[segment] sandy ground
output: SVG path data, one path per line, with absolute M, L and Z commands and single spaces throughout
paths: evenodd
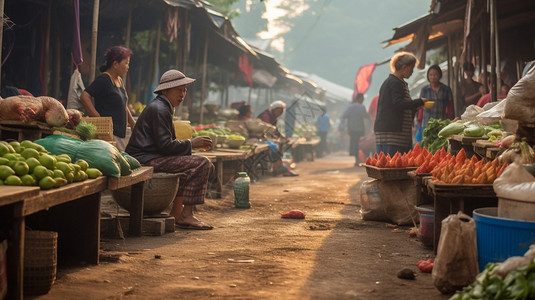
M 57 280 L 50 292 L 38 299 L 208 299 L 448 299 L 434 288 L 430 274 L 420 273 L 415 265 L 420 260 L 434 257 L 433 251 L 424 247 L 420 241 L 406 232 L 412 226 L 402 226 L 395 231 L 383 222 L 363 221 L 359 214 L 359 186 L 367 177 L 364 168 L 354 168 L 351 156 L 333 154 L 310 162 L 300 162 L 297 169 L 300 177 L 276 177 L 266 176 L 251 186 L 250 196 L 252 207 L 248 209 L 234 209 L 232 187 L 227 186 L 223 199 L 207 199 L 206 204 L 198 207 L 198 217 L 216 228 L 210 231 L 177 230 L 162 236 L 145 236 L 137 238 L 115 239 L 101 239 L 101 265 L 58 270 Z M 280 213 L 297 208 L 307 213 L 305 220 L 280 219 Z M 416 272 L 416 280 L 398 279 L 397 274 L 402 268 L 410 268 Z M 103 196 L 103 203 L 111 201 L 109 196 Z

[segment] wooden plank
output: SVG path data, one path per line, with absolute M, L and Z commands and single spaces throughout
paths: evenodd
M 16 202 L 21 201 L 28 198 L 33 197 L 38 195 L 40 191 L 40 188 L 35 186 L 3 186 L 0 190 L 0 206 L 7 205 Z
M 0 125 L 4 125 L 12 127 L 26 128 L 50 130 L 51 126 L 44 122 L 35 121 L 25 122 L 18 120 L 0 120 Z
M 95 179 L 88 179 L 84 181 L 71 183 L 59 188 L 50 190 L 42 191 L 36 196 L 29 198 L 24 201 L 23 215 L 26 216 L 32 214 L 41 210 L 45 210 L 57 205 L 76 199 L 100 192 L 106 189 L 108 179 L 105 175 Z
M 130 186 L 136 183 L 147 180 L 152 178 L 153 172 L 153 167 L 143 166 L 135 170 L 134 170 L 132 174 L 125 176 L 117 177 L 119 178 L 113 177 L 109 177 L 107 185 L 107 189 L 114 190 L 125 187 Z

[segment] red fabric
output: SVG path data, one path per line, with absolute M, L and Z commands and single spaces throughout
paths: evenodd
M 248 83 L 251 88 L 253 86 L 252 85 L 253 64 L 248 62 L 248 57 L 244 52 L 239 58 L 239 66 L 240 72 L 241 70 L 244 75 L 244 80 Z
M 24 95 L 33 96 L 30 92 L 24 89 L 18 89 L 18 93 L 19 91 L 20 95 Z
M 423 121 L 423 110 L 421 107 L 418 111 L 417 121 L 420 123 Z
M 371 64 L 365 65 L 360 67 L 359 72 L 358 70 L 354 83 L 354 87 L 355 85 L 353 97 L 354 99 L 358 93 L 365 93 L 368 89 L 371 83 L 371 77 L 374 70 L 376 66 L 376 62 Z
M 492 98 L 491 93 L 490 93 L 483 95 L 479 100 L 478 99 L 477 106 L 482 107 L 486 104 L 491 102 Z M 498 94 L 497 97 L 497 99 L 502 99 L 506 98 L 506 95 L 500 94 Z
M 378 103 L 379 95 L 377 95 L 373 97 L 370 103 L 368 108 L 368 112 L 373 121 L 375 120 L 377 111 L 377 107 Z

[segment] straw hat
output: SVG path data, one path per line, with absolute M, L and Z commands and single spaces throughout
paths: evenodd
M 185 76 L 182 72 L 175 70 L 169 70 L 164 73 L 161 77 L 158 87 L 154 90 L 154 93 L 179 86 L 186 85 L 193 83 L 196 79 L 193 79 Z

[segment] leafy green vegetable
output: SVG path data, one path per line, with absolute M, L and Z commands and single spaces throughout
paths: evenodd
M 443 128 L 450 124 L 450 120 L 443 120 L 431 118 L 428 122 L 423 132 L 423 138 L 421 144 L 421 146 L 426 148 L 429 152 L 434 153 L 442 147 L 447 147 L 448 143 L 448 139 L 439 137 L 438 134 Z
M 76 127 L 75 132 L 83 139 L 91 139 L 95 137 L 97 133 L 97 129 L 96 125 L 93 124 L 85 121 L 81 121 Z
M 499 264 L 493 263 L 487 264 L 485 270 L 480 274 L 475 282 L 465 288 L 461 291 L 457 291 L 449 300 L 476 299 L 535 299 L 535 260 L 527 265 L 511 272 L 503 279 L 498 276 L 490 276 L 492 270 Z

